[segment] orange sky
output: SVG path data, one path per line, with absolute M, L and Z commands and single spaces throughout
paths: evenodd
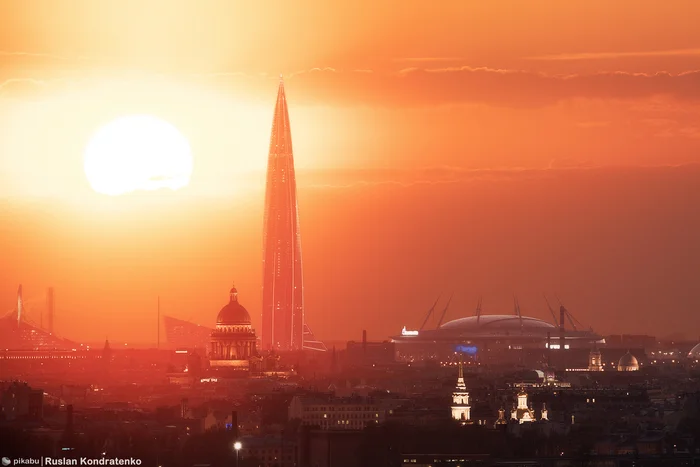
M 263 2 L 143 0 L 6 1 L 0 3 L 0 235 L 0 310 L 12 309 L 17 284 L 24 283 L 25 296 L 39 310 L 46 286 L 56 286 L 59 333 L 75 339 L 155 340 L 155 326 L 150 327 L 159 293 L 167 313 L 211 326 L 233 279 L 259 327 L 263 177 L 278 75 L 285 74 L 297 167 L 308 322 L 321 339 L 357 338 L 365 327 L 376 340 L 419 322 L 438 294 L 456 291 L 450 317 L 471 312 L 482 294 L 485 312 L 512 312 L 512 292 L 518 293 L 523 312 L 547 319 L 541 293 L 558 293 L 577 317 L 602 332 L 649 332 L 663 335 L 699 326 L 700 296 L 693 293 L 700 264 L 700 189 L 700 36 L 695 19 L 700 16 L 698 2 L 580 1 L 442 1 L 439 8 L 427 2 Z M 191 186 L 177 192 L 144 192 L 112 198 L 92 192 L 83 172 L 83 150 L 94 131 L 117 116 L 148 112 L 172 123 L 189 139 L 195 163 Z

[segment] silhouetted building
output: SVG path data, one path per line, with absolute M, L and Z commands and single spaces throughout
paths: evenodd
M 390 364 L 395 362 L 395 344 L 389 341 L 381 342 L 370 342 L 363 340 L 362 342 L 348 341 L 346 348 L 346 358 L 348 363 L 353 365 L 370 364 Z
M 363 433 L 359 431 L 341 430 L 343 431 L 320 430 L 309 427 L 302 427 L 298 447 L 298 461 L 296 465 L 303 467 L 309 466 L 318 467 L 365 467 L 359 454 L 365 440 Z
M 280 435 L 268 435 L 258 437 L 248 436 L 241 439 L 242 448 L 240 454 L 242 459 L 249 461 L 249 465 L 254 462 L 256 466 L 265 467 L 293 467 L 296 465 L 297 449 L 296 443 L 287 439 Z
M 358 397 L 341 398 L 324 395 L 315 395 L 305 396 L 297 395 L 292 399 L 288 411 L 289 419 L 300 419 L 303 425 L 312 426 L 317 426 L 324 430 L 360 430 L 367 426 L 384 422 L 386 415 L 386 409 L 375 400 L 370 398 Z
M 249 312 L 238 302 L 238 290 L 234 287 L 230 291 L 230 301 L 220 311 L 217 317 L 217 325 L 211 336 L 210 363 L 212 367 L 218 367 L 248 370 L 250 359 L 257 354 L 255 332 L 252 326 Z
M 40 421 L 43 417 L 43 389 L 33 389 L 25 383 L 15 382 L 11 383 L 4 383 L 0 386 L 1 392 L 0 420 L 15 421 Z
M 27 306 L 23 297 L 22 286 L 20 285 L 17 292 L 15 309 L 0 317 L 0 341 L 4 350 L 71 350 L 78 347 L 75 343 L 58 337 L 51 332 L 44 329 L 43 323 L 37 324 L 27 314 Z M 53 327 L 53 302 L 51 302 L 49 326 Z
M 163 323 L 167 341 L 170 347 L 177 349 L 195 349 L 193 348 L 207 349 L 213 329 L 209 327 L 203 326 L 169 316 L 163 316 Z
M 647 349 L 652 348 L 657 344 L 657 340 L 654 336 L 644 335 L 631 335 L 623 334 L 621 335 L 610 335 L 605 337 L 606 346 L 609 348 L 634 348 Z

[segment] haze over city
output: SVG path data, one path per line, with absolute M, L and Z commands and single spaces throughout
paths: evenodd
M 38 322 L 47 286 L 56 288 L 56 333 L 75 341 L 155 343 L 157 298 L 167 314 L 211 327 L 233 281 L 256 329 L 261 327 L 262 243 L 265 173 L 279 75 L 284 76 L 294 147 L 304 264 L 305 314 L 319 340 L 357 339 L 365 328 L 376 341 L 418 325 L 437 296 L 455 294 L 447 319 L 471 315 L 480 296 L 485 312 L 512 314 L 514 293 L 526 315 L 549 319 L 542 293 L 557 294 L 578 319 L 602 333 L 641 333 L 697 339 L 699 295 L 694 292 L 700 263 L 700 189 L 700 70 L 699 5 L 692 1 L 670 4 L 617 1 L 445 2 L 439 7 L 391 2 L 348 4 L 314 1 L 262 4 L 82 1 L 30 2 L 11 0 L 0 3 L 0 256 L 0 311 L 13 310 L 20 282 L 32 318 Z M 96 191 L 85 174 L 86 149 L 98 130 L 120 116 L 150 114 L 176 127 L 191 149 L 192 171 L 186 187 L 107 195 Z

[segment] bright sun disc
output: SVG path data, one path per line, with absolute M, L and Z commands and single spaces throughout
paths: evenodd
M 156 190 L 162 188 L 176 190 L 189 185 L 193 165 L 190 146 L 186 138 L 171 124 L 153 116 L 145 115 L 133 115 L 115 119 L 98 130 L 93 136 L 85 149 L 84 168 L 89 183 L 96 192 L 109 195 L 118 195 L 140 190 Z

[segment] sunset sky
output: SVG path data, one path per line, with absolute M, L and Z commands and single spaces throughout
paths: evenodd
M 700 3 L 694 0 L 667 2 L 619 0 L 360 1 L 102 0 L 3 0 L 0 9 L 0 315 L 13 309 L 18 284 L 22 283 L 32 318 L 38 323 L 47 286 L 56 288 L 56 332 L 77 341 L 155 342 L 157 296 L 165 313 L 212 327 L 233 280 L 256 328 L 260 325 L 264 175 L 279 74 L 285 77 L 298 179 L 307 322 L 321 340 L 359 339 L 364 328 L 374 341 L 419 325 L 438 295 L 455 295 L 446 319 L 472 314 L 481 295 L 484 313 L 513 313 L 513 294 L 517 294 L 523 314 L 550 319 L 542 294 L 557 295 L 577 318 L 601 333 L 683 334 L 700 339 L 700 30 Z M 84 151 L 94 132 L 113 119 L 131 114 L 152 114 L 176 126 L 190 143 L 194 165 L 190 186 L 177 191 L 137 192 L 112 198 L 92 190 L 83 170 Z

